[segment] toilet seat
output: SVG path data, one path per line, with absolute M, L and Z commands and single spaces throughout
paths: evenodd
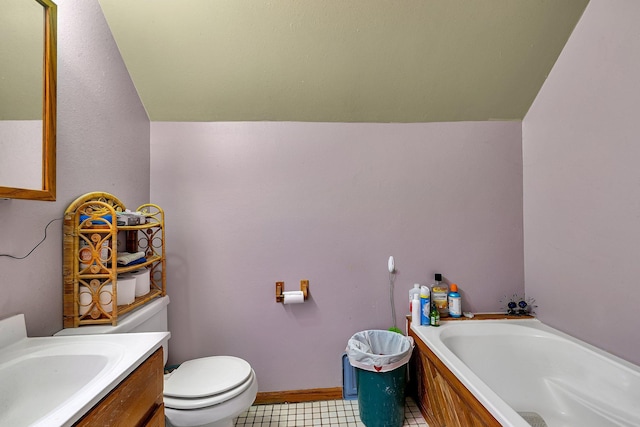
M 247 362 L 239 358 L 230 356 L 213 356 L 187 361 L 182 364 L 165 379 L 164 388 L 164 403 L 166 407 L 176 409 L 196 409 L 214 405 L 224 402 L 244 392 L 255 380 L 253 370 Z

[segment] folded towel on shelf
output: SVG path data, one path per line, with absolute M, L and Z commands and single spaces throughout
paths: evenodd
M 118 265 L 126 266 L 127 265 L 138 264 L 145 261 L 145 253 L 143 252 L 130 253 L 124 252 L 120 253 L 120 251 L 117 255 L 117 261 Z
M 143 257 L 136 260 L 132 261 L 125 266 L 130 266 L 146 263 L 145 262 L 148 260 L 144 257 Z M 120 264 L 119 265 L 123 266 L 125 265 Z

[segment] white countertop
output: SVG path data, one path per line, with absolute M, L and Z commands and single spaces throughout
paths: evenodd
M 71 426 L 157 350 L 171 335 L 167 332 L 41 337 L 26 337 L 23 314 L 0 320 L 0 387 L 0 425 L 27 425 L 36 427 Z M 81 380 L 74 379 L 76 372 Z

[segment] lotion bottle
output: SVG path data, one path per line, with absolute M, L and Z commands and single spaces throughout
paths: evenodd
M 448 297 L 449 313 L 451 317 L 458 318 L 462 316 L 461 296 L 458 292 L 458 288 L 456 284 L 452 283 L 450 289 L 450 293 L 449 291 Z
M 420 284 L 414 284 L 412 288 L 409 291 L 409 295 L 410 311 L 412 314 L 412 305 L 414 298 L 417 294 L 418 298 L 420 298 Z
M 419 292 L 413 295 L 413 299 L 411 305 L 411 314 L 412 316 L 411 321 L 412 325 L 421 326 L 421 301 Z

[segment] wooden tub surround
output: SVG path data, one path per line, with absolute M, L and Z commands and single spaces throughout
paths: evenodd
M 410 363 L 410 374 L 409 393 L 413 396 L 421 411 L 426 421 L 430 427 L 498 427 L 502 426 L 415 333 L 411 329 L 411 316 L 407 316 L 407 327 L 409 334 L 415 341 L 415 346 Z M 500 314 L 480 314 L 475 316 L 474 320 L 493 319 L 524 318 L 521 316 L 512 316 Z M 443 321 L 463 321 L 467 318 L 447 319 Z

